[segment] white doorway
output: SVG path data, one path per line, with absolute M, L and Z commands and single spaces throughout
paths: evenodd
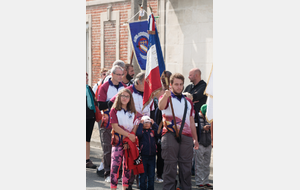
M 87 72 L 89 77 L 89 81 L 88 83 L 91 87 L 92 85 L 92 65 L 91 58 L 92 60 L 91 53 L 91 14 L 87 14 L 86 17 L 86 72 Z

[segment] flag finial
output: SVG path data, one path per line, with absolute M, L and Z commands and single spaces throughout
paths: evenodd
M 148 34 L 152 34 L 153 36 L 155 33 L 155 19 L 153 13 L 151 13 L 148 18 Z

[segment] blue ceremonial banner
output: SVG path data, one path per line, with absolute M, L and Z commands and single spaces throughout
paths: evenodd
M 146 20 L 144 21 L 140 21 L 129 23 L 129 31 L 131 38 L 132 43 L 134 52 L 136 56 L 136 58 L 141 69 L 142 70 L 146 70 L 147 53 L 148 47 L 149 34 L 147 33 L 148 25 L 148 21 Z

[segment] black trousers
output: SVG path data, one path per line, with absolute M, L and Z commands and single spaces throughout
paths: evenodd
M 158 178 L 162 178 L 163 171 L 164 165 L 164 159 L 162 159 L 161 154 L 161 149 L 162 151 L 161 147 L 161 144 L 159 143 L 157 143 L 157 162 L 156 160 L 157 166 L 156 164 L 157 170 L 157 176 Z
M 90 142 L 90 141 L 92 134 L 94 126 L 95 120 L 95 118 L 90 118 L 92 119 L 86 119 L 86 142 Z

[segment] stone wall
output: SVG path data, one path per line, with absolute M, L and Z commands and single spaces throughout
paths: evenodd
M 182 73 L 185 77 L 185 86 L 189 84 L 188 74 L 190 69 L 197 67 L 202 71 L 202 79 L 207 82 L 213 61 L 213 0 L 189 0 L 185 1 L 169 0 L 166 3 L 166 22 L 165 26 L 166 30 L 166 49 L 165 56 L 166 68 L 173 73 L 177 72 Z

